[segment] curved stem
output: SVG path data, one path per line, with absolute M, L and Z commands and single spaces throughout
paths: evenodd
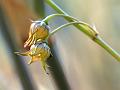
M 60 26 L 54 30 L 50 32 L 50 34 L 48 38 L 57 32 L 61 29 L 62 29 L 70 25 L 77 24 L 81 24 L 81 22 L 69 22 L 71 23 L 64 24 Z
M 94 37 L 92 36 L 97 34 L 97 33 L 91 26 L 86 23 L 83 22 L 78 20 L 78 19 L 75 18 L 71 16 L 62 14 L 52 14 L 48 16 L 44 19 L 42 21 L 46 23 L 51 19 L 57 16 L 63 17 L 69 20 L 69 22 L 73 22 L 76 21 L 80 23 L 82 25 L 79 25 L 80 29 L 85 31 L 83 32 L 87 34 L 88 34 L 89 37 L 92 38 Z M 84 26 L 88 28 L 90 29 L 84 29 Z M 76 25 L 78 25 L 77 23 Z M 75 25 L 75 24 L 74 23 L 74 25 Z
M 41 21 L 46 22 L 47 22 L 54 17 L 58 16 L 68 18 L 69 20 L 73 20 L 77 21 L 79 20 L 71 16 L 62 14 L 53 14 L 46 17 L 46 18 Z
M 105 41 L 102 40 L 102 38 L 100 36 L 97 35 L 94 39 L 92 39 L 93 41 L 96 42 L 97 44 L 100 45 L 102 48 L 104 48 L 109 54 L 111 54 L 114 58 L 116 58 L 116 60 L 120 61 L 120 55 L 113 49 Z M 60 7 L 56 5 L 52 0 L 45 0 L 49 6 L 50 5 L 52 8 L 60 14 L 68 15 L 69 16 L 66 12 L 62 10 Z M 78 28 L 79 30 L 82 31 L 83 33 L 86 34 L 87 36 L 91 37 L 91 33 L 87 31 L 89 31 L 77 24 L 74 24 L 75 27 Z M 75 21 L 68 18 L 65 18 L 67 21 L 69 21 L 69 22 L 74 22 Z M 61 29 L 59 29 L 60 27 L 58 28 L 59 30 L 57 30 L 56 31 L 55 30 L 52 32 L 53 34 Z M 51 34 L 51 35 L 53 35 Z M 62 26 L 61 27 L 62 27 Z
M 49 5 L 56 11 L 60 14 L 63 14 L 69 16 L 69 15 L 58 6 L 51 0 L 45 0 L 48 5 Z M 74 24 L 75 27 L 79 29 L 88 36 L 91 37 L 91 33 L 87 32 L 86 32 L 84 28 L 77 24 Z M 65 16 L 65 19 L 69 22 L 74 22 L 74 20 L 69 19 L 71 18 L 66 18 Z

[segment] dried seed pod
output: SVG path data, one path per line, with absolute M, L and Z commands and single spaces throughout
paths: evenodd
M 30 46 L 36 42 L 37 41 L 42 41 L 46 39 L 48 37 L 49 33 L 49 27 L 45 22 L 41 21 L 32 21 L 32 23 L 30 27 L 29 36 L 28 40 L 25 42 L 24 47 L 29 46 Z
M 30 64 L 36 61 L 41 61 L 42 66 L 45 71 L 46 71 L 46 65 L 47 67 L 46 61 L 49 56 L 50 56 L 51 52 L 49 46 L 45 43 L 47 42 L 36 42 L 38 43 L 34 44 L 31 46 L 29 51 L 22 53 L 17 52 L 16 54 L 24 56 L 30 56 L 31 58 L 30 62 L 27 64 Z

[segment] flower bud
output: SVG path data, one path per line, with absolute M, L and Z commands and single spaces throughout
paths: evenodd
M 31 58 L 31 60 L 27 63 L 30 64 L 36 61 L 41 61 L 42 66 L 45 71 L 46 71 L 46 65 L 47 67 L 46 61 L 51 54 L 51 52 L 49 46 L 45 43 L 47 42 L 36 42 L 38 43 L 34 44 L 31 46 L 29 51 L 22 53 L 16 52 L 16 54 L 24 56 L 30 56 Z
M 48 45 L 44 42 L 37 42 L 37 43 L 32 45 L 30 48 L 30 54 L 28 55 L 33 56 L 40 56 L 41 59 L 47 59 L 50 55 L 50 49 Z
M 25 42 L 24 47 L 29 46 L 30 46 L 38 41 L 42 41 L 46 39 L 48 37 L 49 33 L 49 28 L 47 24 L 45 22 L 41 21 L 33 21 L 30 27 L 29 36 L 28 40 Z

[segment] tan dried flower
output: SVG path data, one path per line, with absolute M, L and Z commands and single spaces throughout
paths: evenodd
M 33 45 L 35 42 L 39 41 L 43 41 L 44 40 L 48 37 L 49 33 L 49 28 L 47 24 L 45 22 L 41 21 L 32 21 L 32 23 L 30 27 L 29 36 L 28 40 L 25 42 L 24 47 Z
M 16 53 L 16 54 L 24 56 L 30 56 L 31 58 L 31 59 L 28 64 L 30 64 L 36 61 L 41 61 L 42 66 L 45 71 L 46 71 L 46 65 L 47 67 L 46 61 L 50 55 L 51 54 L 49 46 L 45 43 L 47 42 L 36 42 L 38 43 L 34 44 L 31 46 L 29 51 L 23 53 L 17 52 Z

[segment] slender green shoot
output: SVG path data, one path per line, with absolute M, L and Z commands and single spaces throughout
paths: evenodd
M 46 17 L 46 18 L 41 21 L 46 22 L 47 22 L 51 19 L 57 16 L 62 17 L 69 18 L 67 19 L 77 21 L 79 20 L 71 16 L 62 14 L 52 14 Z
M 76 24 L 75 25 L 74 18 L 72 21 L 71 18 L 69 18 L 65 17 L 66 20 L 72 23 L 70 24 L 71 23 L 64 25 L 63 25 L 52 31 L 50 37 L 52 35 L 63 28 L 64 27 L 68 26 L 72 24 L 78 29 L 83 32 L 83 33 L 89 37 L 95 42 L 103 48 L 110 54 L 118 61 L 120 61 L 120 55 L 113 49 L 103 40 L 102 39 L 98 34 L 98 33 L 95 32 L 97 31 L 92 28 L 89 27 L 91 26 L 84 24 L 83 23 L 82 25 L 78 22 L 78 25 L 76 21 Z M 65 14 L 63 15 L 69 16 L 66 12 L 59 7 L 51 0 L 45 0 L 48 5 L 49 5 L 56 11 L 60 14 Z M 79 21 L 77 20 L 75 20 L 77 21 Z M 94 35 L 94 39 L 93 37 Z M 88 30 L 89 29 L 91 30 Z

